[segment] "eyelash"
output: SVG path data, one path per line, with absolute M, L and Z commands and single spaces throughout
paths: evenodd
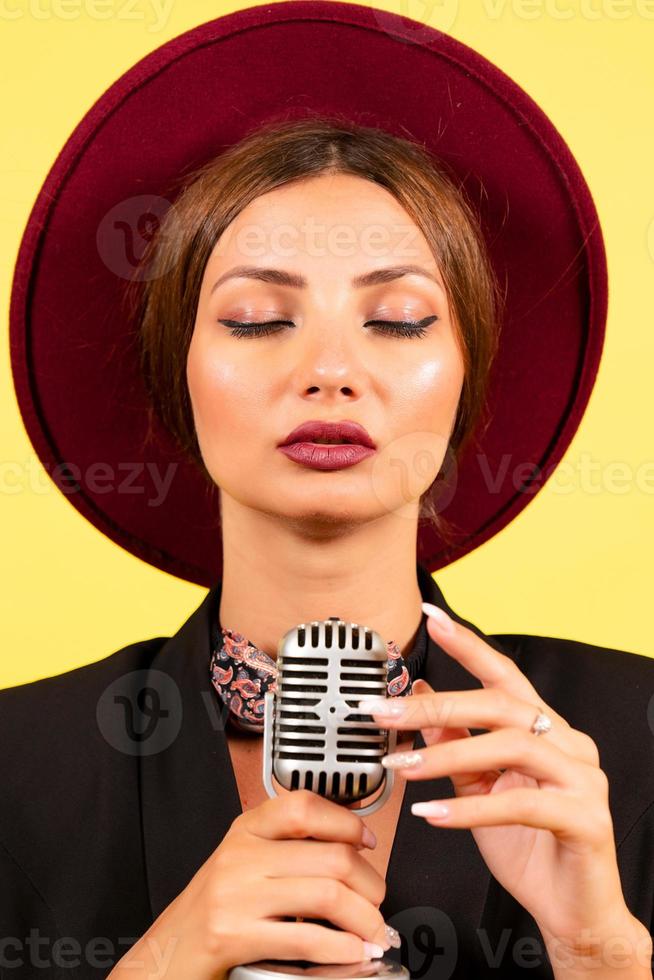
M 427 326 L 441 317 L 436 315 L 430 315 L 418 321 L 395 321 L 373 320 L 367 322 L 377 325 L 380 333 L 393 336 L 414 337 L 423 337 L 427 332 Z M 289 323 L 291 321 L 276 320 L 259 323 L 244 323 L 234 320 L 227 319 L 217 321 L 231 328 L 231 335 L 241 337 L 253 337 L 276 333 L 280 330 L 273 329 L 276 325 Z M 384 329 L 378 326 L 382 324 L 393 329 Z

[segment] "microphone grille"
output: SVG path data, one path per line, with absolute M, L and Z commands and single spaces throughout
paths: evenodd
M 388 752 L 388 733 L 358 708 L 359 700 L 366 697 L 385 697 L 387 692 L 387 646 L 375 630 L 334 617 L 301 625 L 287 632 L 279 643 L 272 746 L 275 778 L 287 789 L 306 788 L 341 803 L 355 802 L 375 792 L 386 778 L 387 774 L 379 759 Z

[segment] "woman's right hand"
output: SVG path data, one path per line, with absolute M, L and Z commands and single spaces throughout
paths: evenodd
M 365 845 L 363 820 L 356 812 L 308 790 L 285 791 L 238 815 L 220 844 L 186 886 L 114 968 L 109 979 L 144 976 L 191 980 L 222 980 L 233 966 L 262 959 L 304 959 L 314 963 L 355 963 L 376 956 L 389 947 L 383 917 L 378 910 L 386 891 L 385 881 L 358 851 Z M 337 929 L 306 922 L 283 921 L 285 916 L 319 918 L 333 923 Z M 373 951 L 368 943 L 382 948 Z

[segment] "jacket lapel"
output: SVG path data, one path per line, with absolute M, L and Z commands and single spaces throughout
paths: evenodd
M 242 811 L 227 742 L 222 729 L 223 720 L 209 674 L 210 644 L 210 626 L 213 616 L 218 614 L 221 586 L 220 581 L 209 592 L 177 633 L 162 646 L 152 662 L 147 683 L 159 692 L 162 709 L 177 712 L 178 733 L 167 748 L 140 756 L 141 796 L 145 859 L 152 916 L 155 920 L 182 890 L 218 845 L 235 819 Z M 172 687 L 162 674 L 172 679 Z
M 153 920 L 172 902 L 219 844 L 242 809 L 224 728 L 225 710 L 216 696 L 209 674 L 211 624 L 219 612 L 221 585 L 219 581 L 174 636 L 164 642 L 149 667 L 147 686 L 157 691 L 159 715 L 175 736 L 162 741 L 158 751 L 149 738 L 139 758 L 145 861 Z M 439 902 L 449 915 L 478 926 L 491 877 L 469 831 L 434 827 L 410 812 L 414 801 L 450 796 L 453 790 L 447 776 L 438 780 L 408 781 L 387 873 L 387 892 L 380 910 L 389 918 L 396 912 Z M 463 690 L 481 686 L 480 682 L 441 649 L 427 633 L 428 647 L 424 676 L 435 690 Z M 439 606 L 480 635 L 496 649 L 503 650 L 495 638 L 487 637 L 475 626 L 458 616 L 449 606 L 429 571 L 418 564 L 418 582 L 423 599 Z M 418 732 L 414 747 L 426 745 Z M 420 868 L 415 868 L 416 854 L 420 854 Z
M 404 934 L 417 936 L 435 929 L 437 933 L 444 930 L 442 915 L 447 916 L 455 928 L 456 942 L 462 948 L 474 948 L 491 882 L 491 875 L 469 830 L 431 826 L 422 818 L 410 813 L 413 802 L 451 797 L 454 791 L 448 776 L 437 779 L 407 781 L 395 837 L 388 864 L 386 896 L 379 909 L 387 920 Z M 482 683 L 442 649 L 427 632 L 428 651 L 423 676 L 435 691 L 459 691 L 482 687 Z M 499 652 L 506 652 L 494 637 L 490 637 L 472 623 L 459 616 L 447 603 L 442 592 L 427 569 L 418 564 L 418 582 L 423 599 L 443 609 L 454 619 L 471 629 Z M 414 749 L 425 748 L 425 741 L 418 732 L 414 741 Z

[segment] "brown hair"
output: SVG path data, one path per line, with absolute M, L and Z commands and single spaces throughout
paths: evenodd
M 334 173 L 358 176 L 378 183 L 393 195 L 423 233 L 441 272 L 464 360 L 465 376 L 452 434 L 442 470 L 420 499 L 419 520 L 431 521 L 444 540 L 450 542 L 453 527 L 438 511 L 439 490 L 452 465 L 485 418 L 488 374 L 498 346 L 501 298 L 476 214 L 442 161 L 416 142 L 334 116 L 314 116 L 309 119 L 270 121 L 179 181 L 176 199 L 145 249 L 127 292 L 129 314 L 136 326 L 141 368 L 150 403 L 150 425 L 153 410 L 184 451 L 197 463 L 213 487 L 213 481 L 204 464 L 197 439 L 186 379 L 186 363 L 204 270 L 219 237 L 242 210 L 257 197 L 294 180 Z M 147 274 L 138 278 L 147 263 Z

